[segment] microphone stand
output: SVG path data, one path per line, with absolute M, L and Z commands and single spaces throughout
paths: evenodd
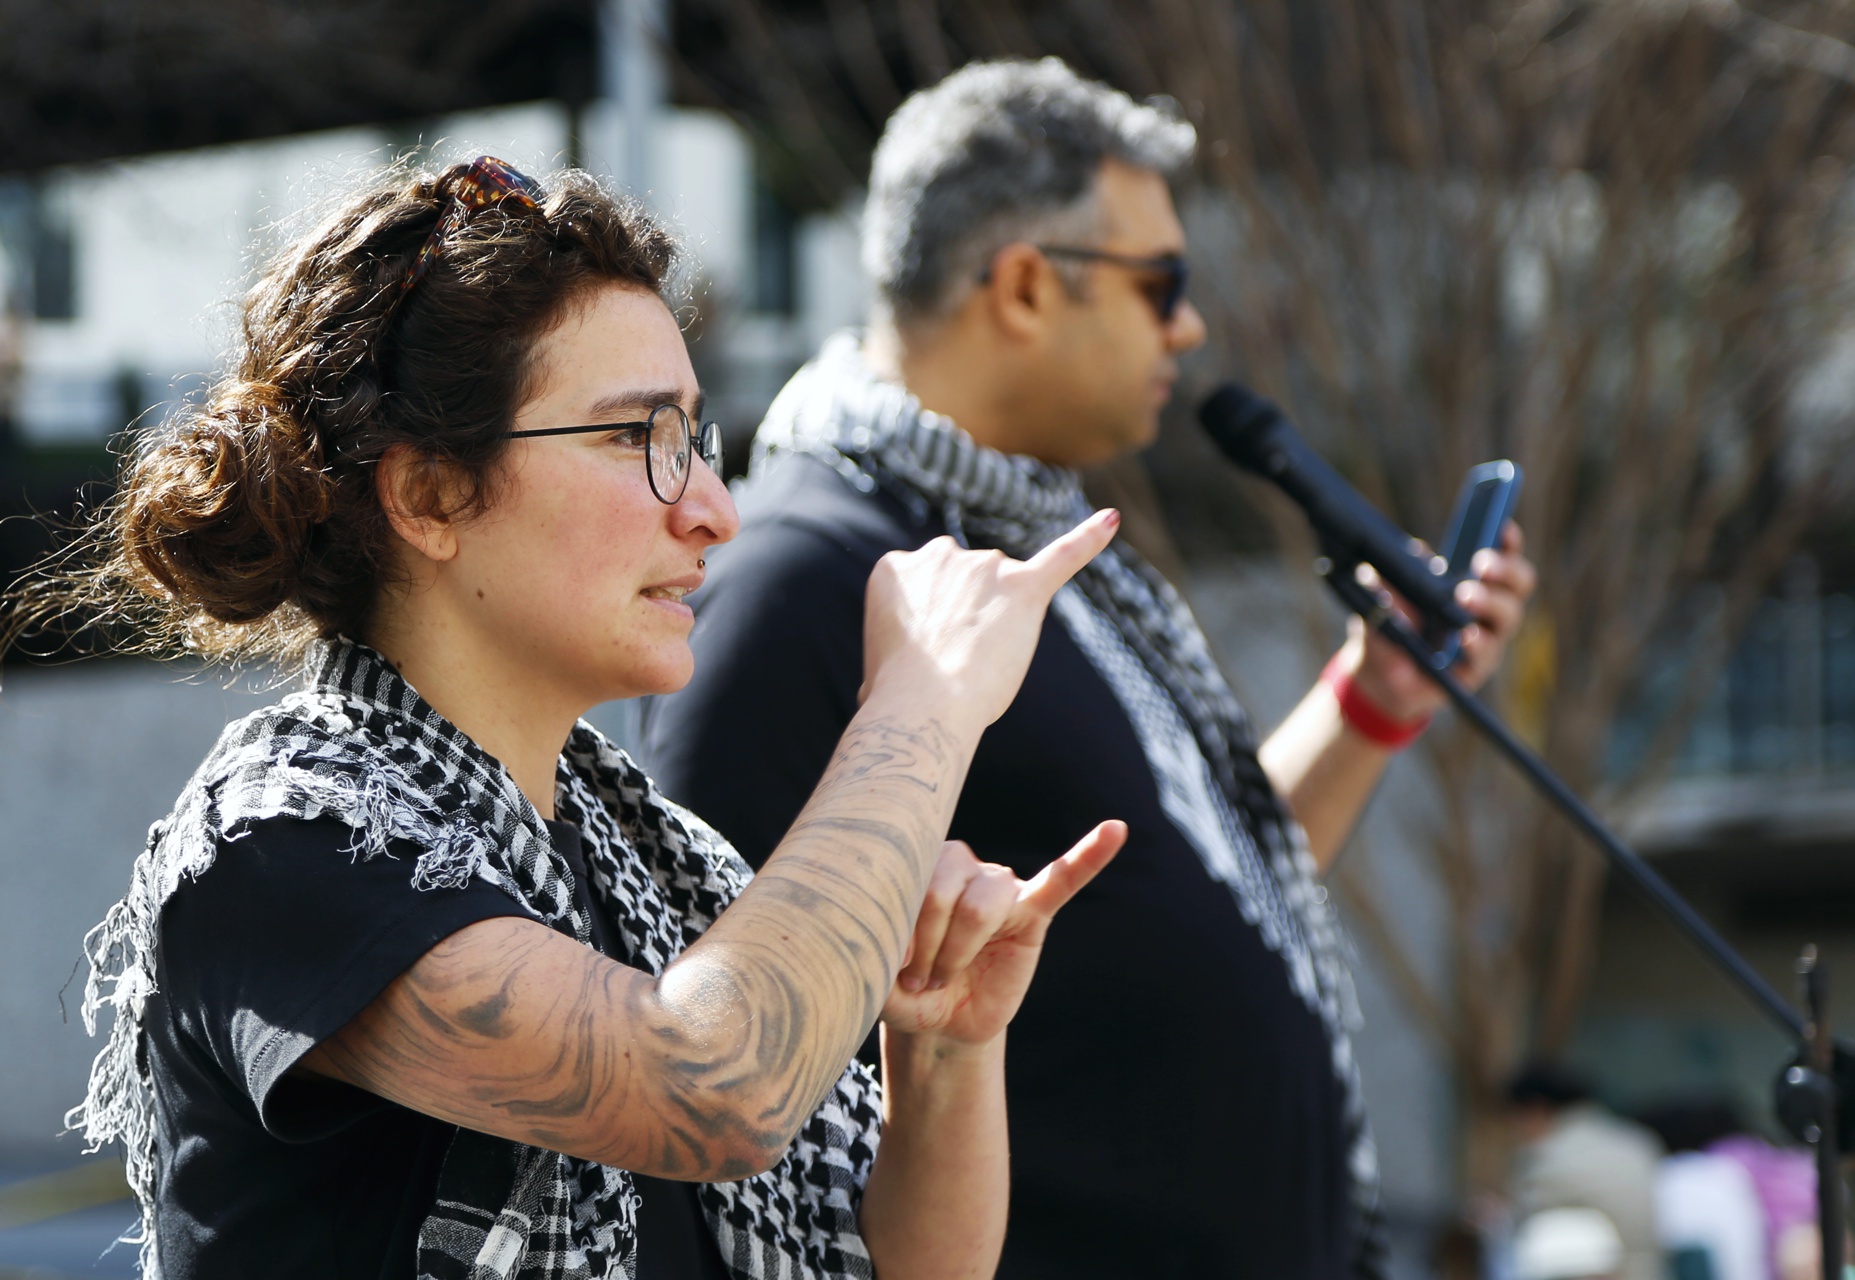
M 1828 1025 L 1826 975 L 1814 946 L 1807 948 L 1798 966 L 1810 1012 L 1807 1020 L 1737 953 L 1644 859 L 1615 836 L 1592 809 L 1538 756 L 1446 669 L 1437 667 L 1433 651 L 1393 607 L 1388 594 L 1365 587 L 1358 579 L 1359 558 L 1328 548 L 1316 568 L 1342 603 L 1405 652 L 1462 714 L 1579 830 L 1603 851 L 1610 863 L 1798 1045 L 1797 1057 L 1776 1083 L 1776 1111 L 1789 1130 L 1814 1148 L 1817 1170 L 1823 1280 L 1843 1280 L 1844 1223 L 1837 1137 L 1838 1079 L 1846 1052 L 1832 1041 Z

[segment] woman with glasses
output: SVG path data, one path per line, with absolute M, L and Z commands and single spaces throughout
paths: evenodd
M 75 1124 L 95 1143 L 121 1142 L 144 1219 L 146 1275 L 170 1277 L 928 1277 L 989 1274 L 1002 1241 L 1006 1174 L 1002 1044 L 1052 915 L 1117 849 L 1125 829 L 1106 823 L 1030 883 L 942 841 L 977 737 L 1014 697 L 1053 592 L 1111 539 L 1118 518 L 1101 512 L 1025 563 L 940 543 L 884 561 L 869 583 L 863 702 L 804 813 L 759 876 L 579 717 L 598 702 L 679 688 L 691 674 L 689 594 L 702 584 L 706 551 L 738 527 L 681 335 L 663 294 L 673 246 L 643 211 L 572 171 L 539 185 L 488 157 L 432 175 L 401 176 L 345 203 L 276 260 L 247 297 L 237 361 L 199 410 L 144 441 L 80 544 L 14 593 L 14 629 L 77 620 L 144 651 L 304 663 L 304 690 L 229 726 L 137 861 L 129 891 L 90 936 L 86 1021 L 114 1015 Z M 851 1055 L 880 1016 L 885 1044 L 882 1086 Z

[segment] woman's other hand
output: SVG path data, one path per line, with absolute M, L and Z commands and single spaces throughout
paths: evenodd
M 891 1034 L 932 1035 L 970 1046 L 989 1042 L 1001 1033 L 1019 1008 L 1037 964 L 1052 917 L 1117 854 L 1128 834 L 1124 822 L 1102 822 L 1029 882 L 1018 879 L 1010 868 L 980 861 L 963 841 L 944 844 L 900 972 L 881 1015 Z
M 1029 665 L 1050 602 L 1056 591 L 1109 544 L 1120 524 L 1119 512 L 1104 508 L 1024 562 L 995 551 L 964 550 L 944 535 L 911 552 L 891 552 L 879 561 L 869 581 L 865 612 L 865 702 L 881 693 L 926 701 L 938 716 L 953 717 L 978 730 L 996 720 L 1011 703 Z

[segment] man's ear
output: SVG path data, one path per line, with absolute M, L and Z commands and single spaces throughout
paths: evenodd
M 458 553 L 454 515 L 456 481 L 443 462 L 405 445 L 393 445 L 382 455 L 375 468 L 376 495 L 394 531 L 419 554 L 434 562 L 448 561 Z
M 1027 340 L 1037 338 L 1050 323 L 1055 308 L 1068 300 L 1063 283 L 1047 258 L 1028 242 L 1015 242 L 1004 247 L 995 254 L 981 289 L 987 306 L 996 323 L 1010 336 Z

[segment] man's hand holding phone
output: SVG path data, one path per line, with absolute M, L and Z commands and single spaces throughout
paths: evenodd
M 1431 637 L 1459 681 L 1472 690 L 1480 688 L 1498 668 L 1506 647 L 1519 628 L 1537 581 L 1537 572 L 1524 553 L 1524 536 L 1519 526 L 1507 516 L 1518 489 L 1518 475 L 1512 464 L 1490 463 L 1472 470 L 1460 495 L 1445 546 L 1451 573 L 1462 577 L 1454 596 L 1476 623 L 1460 632 Z M 1362 621 L 1355 616 L 1336 665 L 1387 719 L 1417 723 L 1441 707 L 1447 697 L 1400 649 L 1378 634 L 1368 634 Z M 1412 625 L 1422 625 L 1399 600 L 1396 605 Z

